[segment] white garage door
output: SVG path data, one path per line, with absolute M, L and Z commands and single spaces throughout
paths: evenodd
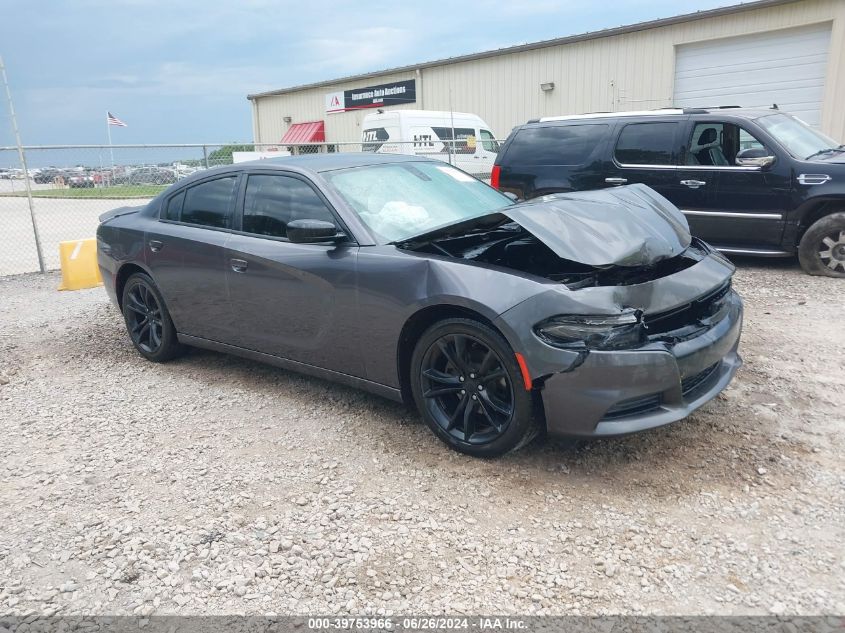
M 676 56 L 674 105 L 685 107 L 728 105 L 739 105 L 745 107 L 769 107 L 776 102 L 780 109 L 797 116 L 812 126 L 819 126 L 820 121 L 831 29 L 829 24 L 769 32 L 678 46 Z

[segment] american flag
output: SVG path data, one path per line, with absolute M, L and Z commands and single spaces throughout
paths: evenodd
M 109 112 L 107 112 L 107 120 L 109 125 L 125 127 L 128 125 Z

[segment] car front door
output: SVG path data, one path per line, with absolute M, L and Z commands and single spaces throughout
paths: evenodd
M 232 313 L 239 328 L 234 344 L 240 347 L 357 376 L 363 375 L 357 332 L 355 274 L 358 247 L 353 242 L 304 244 L 290 242 L 286 235 L 287 224 L 294 220 L 311 219 L 340 223 L 326 200 L 307 179 L 299 175 L 255 172 L 246 175 L 241 194 L 240 212 L 236 229 L 228 243 L 226 272 Z
M 641 183 L 650 187 L 674 202 L 674 195 L 677 191 L 677 162 L 679 154 L 679 141 L 685 121 L 678 116 L 672 120 L 621 122 L 616 132 L 616 139 L 613 149 L 613 167 L 604 181 L 603 186 L 614 186 Z
M 784 215 L 789 206 L 791 181 L 790 167 L 785 160 L 766 167 L 737 165 L 736 156 L 743 149 L 764 148 L 771 155 L 775 155 L 773 148 L 767 146 L 745 127 L 733 121 L 692 121 L 684 164 L 679 169 L 679 184 L 682 188 L 675 203 L 685 213 L 693 234 L 727 251 L 779 252 L 784 226 Z
M 165 300 L 176 329 L 180 333 L 216 341 L 227 341 L 233 331 L 226 287 L 225 248 L 230 235 L 239 174 L 231 174 L 224 176 L 205 180 L 174 193 L 163 202 L 160 219 L 154 230 L 145 233 L 145 260 Z

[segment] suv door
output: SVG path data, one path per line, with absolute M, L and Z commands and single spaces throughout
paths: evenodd
M 666 120 L 636 120 L 630 121 L 623 119 L 617 125 L 614 145 L 612 151 L 613 167 L 604 181 L 604 186 L 609 186 L 642 183 L 654 189 L 672 201 L 677 190 L 677 162 L 680 153 L 679 146 L 685 121 L 681 116 Z
M 232 329 L 226 286 L 224 252 L 231 228 L 239 174 L 228 174 L 224 176 L 205 180 L 176 192 L 163 202 L 159 221 L 154 229 L 145 234 L 145 260 L 165 300 L 175 326 L 178 332 L 207 339 L 226 342 L 231 335 Z
M 292 360 L 359 376 L 363 374 L 356 329 L 355 306 L 355 266 L 358 248 L 354 243 L 299 244 L 290 242 L 286 236 L 287 223 L 299 219 L 326 220 L 342 226 L 325 199 L 307 179 L 297 174 L 258 171 L 247 174 L 242 188 L 239 221 L 227 247 L 227 275 L 232 314 L 239 327 L 234 345 Z
M 769 251 L 779 254 L 784 225 L 784 215 L 789 207 L 791 190 L 791 171 L 788 161 L 776 161 L 773 165 L 763 168 L 736 165 L 736 156 L 739 151 L 751 148 L 766 148 L 769 155 L 775 156 L 775 148 L 766 146 L 760 139 L 764 137 L 748 123 L 739 123 L 724 119 L 690 121 L 684 165 L 679 168 L 679 183 L 683 188 L 674 202 L 686 215 L 693 234 L 727 251 Z

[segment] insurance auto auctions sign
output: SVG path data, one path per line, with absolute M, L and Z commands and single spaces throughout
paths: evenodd
M 353 110 L 387 106 L 399 104 L 412 103 L 416 101 L 415 79 L 409 79 L 380 85 L 330 93 L 326 95 L 326 113 L 331 114 Z

